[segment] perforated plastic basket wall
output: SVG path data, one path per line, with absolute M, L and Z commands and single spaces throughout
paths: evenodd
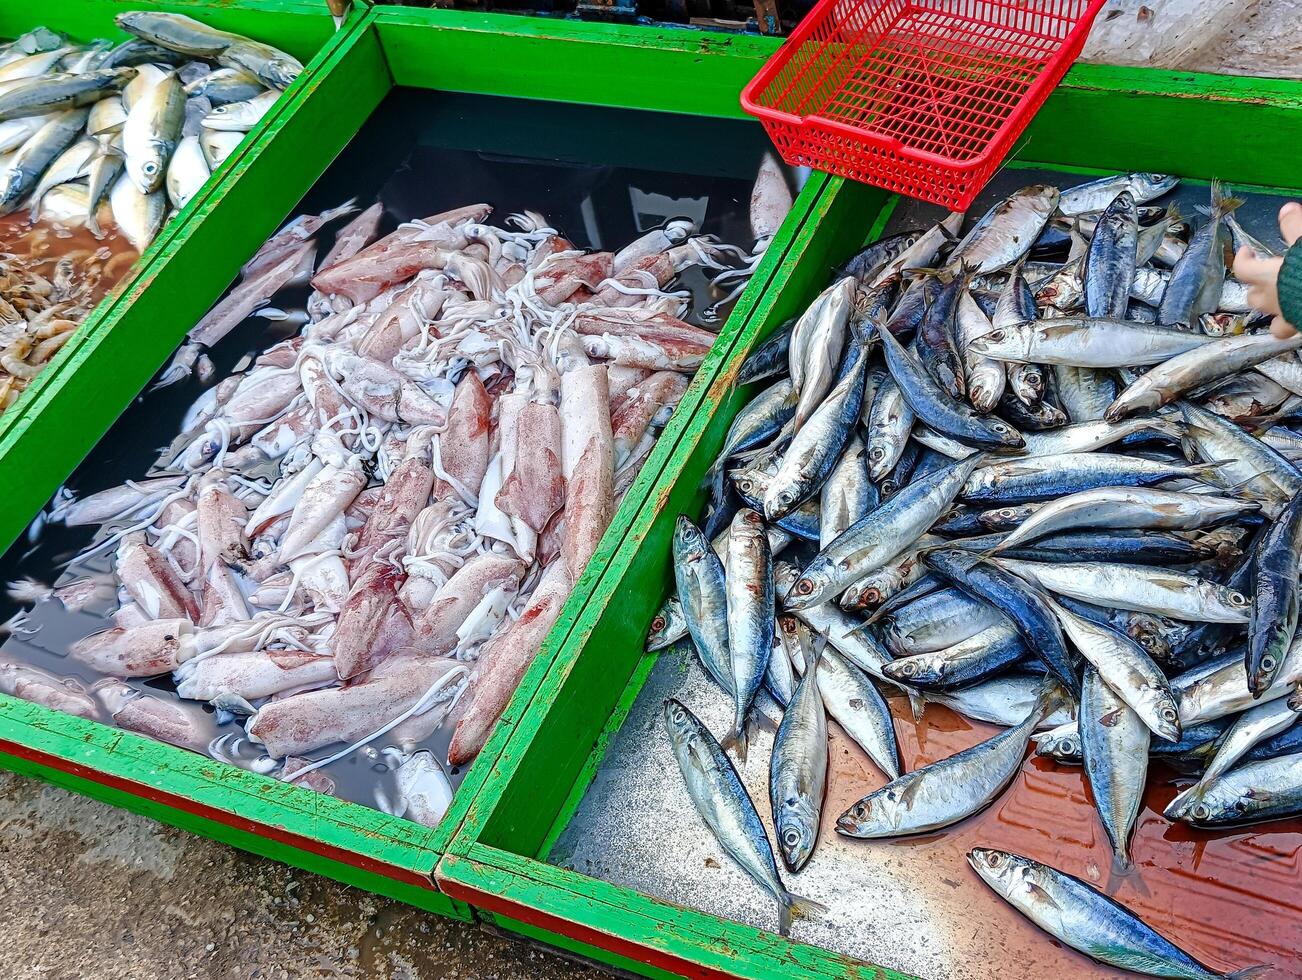
M 784 160 L 958 209 L 966 209 L 1080 51 L 1092 22 L 1105 0 L 1044 0 L 1038 3 L 997 0 L 821 0 L 742 93 L 742 108 L 761 119 Z

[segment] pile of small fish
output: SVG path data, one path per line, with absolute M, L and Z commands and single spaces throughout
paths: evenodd
M 109 41 L 77 44 L 43 27 L 0 47 L 0 215 L 28 208 L 31 221 L 44 220 L 66 228 L 85 227 L 98 238 L 109 221 L 142 253 L 158 233 L 170 211 L 183 207 L 303 69 L 295 58 L 269 45 L 210 27 L 184 15 L 142 10 L 117 15 L 117 24 L 134 38 L 115 46 Z
M 770 763 L 772 820 L 779 852 L 789 872 L 798 872 L 815 852 L 828 764 L 829 715 L 889 780 L 839 816 L 837 831 L 855 839 L 897 838 L 947 829 L 993 803 L 1014 780 L 1030 747 L 1064 765 L 1082 766 L 1118 865 L 1125 868 L 1152 758 L 1194 781 L 1165 809 L 1167 818 L 1211 829 L 1302 815 L 1302 638 L 1295 639 L 1302 540 L 1302 437 L 1281 423 L 1302 409 L 1302 338 L 1271 338 L 1225 267 L 1230 244 L 1268 251 L 1237 224 L 1234 201 L 1213 183 L 1207 220 L 1188 225 L 1173 208 L 1148 207 L 1178 180 L 1140 172 L 1071 187 L 1029 186 L 1004 199 L 961 237 L 958 213 L 923 231 L 890 236 L 857 253 L 801 316 L 756 350 L 740 369 L 738 382 L 767 384 L 736 415 L 709 478 L 711 507 L 704 530 L 680 516 L 672 548 L 677 590 L 652 623 L 649 650 L 689 637 L 708 673 L 735 708 L 734 724 L 721 743 L 677 700 L 664 707 L 669 737 L 695 807 L 724 847 L 781 905 L 781 929 L 812 908 L 783 885 L 765 830 L 725 751 L 745 757 L 747 722 L 781 710 Z M 1213 977 L 1105 896 L 1029 859 L 978 849 L 971 863 L 1001 895 L 1069 945 L 1107 963 L 1164 976 Z M 993 738 L 915 771 L 901 773 L 893 718 L 883 693 L 942 704 L 971 719 L 1007 727 Z
M 485 223 L 492 208 L 477 204 L 407 223 L 378 239 L 384 209 L 378 203 L 356 215 L 350 205 L 291 221 L 244 266 L 242 281 L 196 325 L 158 384 L 214 374 L 205 352 L 285 288 L 311 281 L 303 328 L 206 390 L 189 411 L 181 434 L 146 477 L 81 498 L 57 496 L 48 520 L 102 529 L 71 566 L 111 554 L 119 604 L 112 628 L 71 644 L 69 659 L 105 680 L 87 692 L 76 680 L 17 663 L 0 664 L 0 691 L 119 726 L 330 793 L 335 786 L 322 768 L 365 747 L 379 770 L 396 771 L 398 799 L 375 795 L 380 808 L 432 825 L 452 798 L 449 778 L 429 749 L 435 733 L 450 727 L 449 766 L 476 758 L 715 336 L 684 321 L 693 297 L 673 287 L 685 269 L 730 270 L 749 253 L 693 233 L 690 221 L 671 221 L 613 253 L 580 251 L 536 213 L 512 214 L 504 228 Z M 792 201 L 781 173 L 768 163 L 751 214 L 758 239 L 775 232 Z M 217 736 L 213 718 L 130 681 L 171 676 L 178 697 L 212 705 L 219 723 L 248 716 L 245 730 Z M 95 591 L 93 579 L 63 583 L 51 596 L 73 609 Z M 320 260 L 318 240 L 326 228 L 338 229 Z

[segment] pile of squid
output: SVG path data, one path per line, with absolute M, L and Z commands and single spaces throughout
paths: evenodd
M 449 766 L 465 766 L 481 750 L 715 336 L 686 322 L 692 296 L 673 287 L 684 269 L 729 270 L 748 253 L 693 234 L 690 221 L 672 221 L 614 252 L 582 252 L 532 211 L 488 225 L 489 205 L 473 205 L 404 224 L 381 238 L 382 206 L 347 207 L 297 218 L 270 239 L 243 268 L 241 280 L 194 328 L 157 384 L 214 373 L 205 352 L 284 289 L 311 281 L 301 330 L 205 390 L 186 415 L 181 435 L 143 478 L 80 498 L 59 494 L 47 520 L 102 528 L 67 574 L 110 556 L 119 602 L 112 628 L 73 643 L 67 654 L 77 671 L 107 678 L 88 692 L 72 679 L 15 663 L 0 665 L 0 691 L 138 731 L 236 764 L 333 792 L 326 765 L 361 750 L 396 775 L 401 798 L 377 798 L 380 807 L 428 824 L 439 819 L 452 793 L 431 739 L 440 732 Z M 774 232 L 791 200 L 779 172 L 765 169 L 751 216 L 758 231 Z M 179 698 L 209 704 L 217 713 L 190 710 L 157 689 L 127 682 L 169 676 Z M 76 578 L 52 592 L 68 608 L 83 602 L 93 585 Z M 245 729 L 215 732 L 235 718 Z
M 1187 226 L 1172 208 L 1146 206 L 1176 186 L 1175 178 L 1127 173 L 1066 189 L 1037 184 L 1011 194 L 960 236 L 963 215 L 876 242 L 856 255 L 802 314 L 757 349 L 739 370 L 738 383 L 761 385 L 735 417 L 709 477 L 711 503 L 704 528 L 680 516 L 672 550 L 676 590 L 651 624 L 649 650 L 689 638 L 713 684 L 683 700 L 730 698 L 735 720 L 719 742 L 684 702 L 665 705 L 667 732 L 696 809 L 724 847 L 781 906 L 781 926 L 818 909 L 786 890 L 765 827 L 726 753 L 745 759 L 748 723 L 780 715 L 770 761 L 771 825 L 786 870 L 797 874 L 816 853 L 827 770 L 829 716 L 865 751 L 887 781 L 838 817 L 839 834 L 869 840 L 940 832 L 992 804 L 1014 780 L 1031 748 L 1065 766 L 1081 766 L 1118 866 L 1131 865 L 1131 837 L 1154 759 L 1188 783 L 1164 811 L 1168 819 L 1208 829 L 1302 815 L 1302 638 L 1295 637 L 1302 537 L 1301 437 L 1286 425 L 1302 407 L 1302 338 L 1274 339 L 1247 307 L 1244 287 L 1226 273 L 1231 244 L 1267 253 L 1233 218 L 1238 203 L 1214 183 L 1206 219 Z M 1106 932 L 1129 913 L 1056 871 L 998 851 L 972 855 L 981 875 L 1045 928 L 1098 959 L 1167 976 L 1219 976 L 1184 964 L 1136 919 L 1121 932 L 1157 959 L 1126 958 Z M 984 742 L 912 772 L 902 772 L 889 695 L 907 696 L 920 723 L 928 701 L 1005 730 Z M 1037 876 L 1074 910 L 1020 894 Z
M 26 209 L 32 222 L 43 220 L 65 228 L 85 228 L 98 238 L 110 224 L 140 253 L 146 249 L 170 215 L 184 206 L 303 69 L 295 58 L 269 45 L 211 27 L 180 14 L 141 10 L 118 14 L 116 23 L 134 38 L 116 45 L 108 40 L 80 44 L 42 27 L 0 46 L 0 215 Z

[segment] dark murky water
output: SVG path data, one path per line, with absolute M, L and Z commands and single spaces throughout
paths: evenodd
M 749 249 L 748 204 L 754 175 L 767 144 L 758 126 L 748 123 L 402 90 L 392 94 L 288 216 L 323 211 L 353 197 L 364 207 L 378 198 L 386 207 L 384 234 L 402 221 L 481 201 L 494 205 L 491 224 L 525 208 L 543 213 L 552 225 L 582 248 L 614 249 L 675 217 L 695 218 L 699 231 Z M 96 575 L 105 585 L 83 612 L 69 612 L 56 600 L 41 601 L 0 648 L 0 656 L 92 684 L 101 677 L 66 658 L 66 648 L 75 640 L 107 628 L 116 605 L 110 551 L 61 575 L 69 562 L 87 547 L 99 529 L 37 523 L 0 561 L 4 581 L 29 577 L 45 584 Z M 193 379 L 140 395 L 65 484 L 79 497 L 144 476 L 178 432 L 186 409 L 209 387 Z M 299 329 L 252 316 L 209 353 L 216 369 L 211 385 L 243 366 L 246 359 Z M 325 767 L 340 796 L 373 806 L 377 786 L 392 791 L 392 781 L 374 751 L 364 750 Z M 243 732 L 233 721 L 221 725 L 209 706 L 178 701 L 216 737 Z M 681 284 L 694 292 L 692 319 L 717 298 L 703 275 L 693 269 Z M 302 309 L 308 291 L 301 287 L 276 294 L 271 305 L 287 311 Z M 174 691 L 170 677 L 128 683 L 153 693 Z M 426 745 L 442 761 L 451 733 L 437 732 Z M 0 596 L 0 622 L 26 607 Z M 318 236 L 318 256 L 327 251 L 334 226 Z M 311 755 L 320 759 L 341 747 L 337 745 Z M 370 749 L 383 749 L 382 737 Z

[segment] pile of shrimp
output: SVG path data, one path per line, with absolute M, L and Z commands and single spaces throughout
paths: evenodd
M 133 256 L 103 245 L 69 250 L 55 240 L 55 230 L 44 225 L 29 229 L 25 221 L 15 235 L 0 227 L 0 411 L 8 408 L 62 347 L 105 292 L 130 266 Z

